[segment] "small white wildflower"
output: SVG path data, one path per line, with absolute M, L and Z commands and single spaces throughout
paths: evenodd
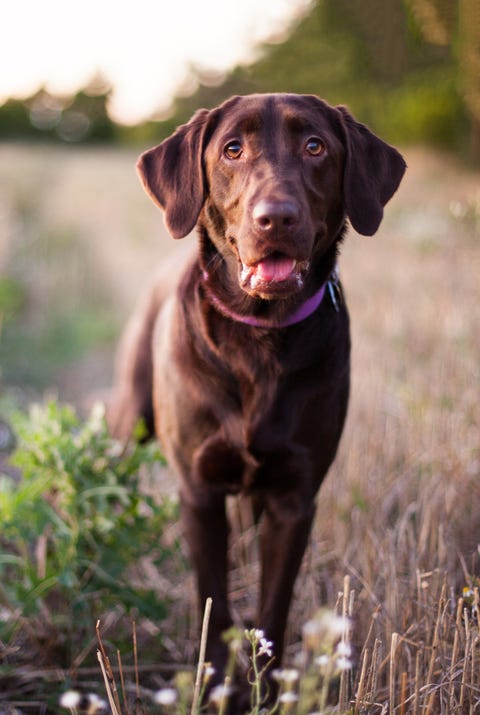
M 8 609 L 1 608 L 0 611 L 0 622 L 7 622 L 11 620 L 15 615 L 14 612 Z
M 265 654 L 270 657 L 272 657 L 272 652 L 273 642 L 267 640 L 266 638 L 262 637 L 259 642 L 260 647 L 258 651 L 258 655 L 260 656 Z
M 277 682 L 290 683 L 296 682 L 299 678 L 299 670 L 292 668 L 288 669 L 276 669 L 272 671 L 271 675 Z
M 294 657 L 293 661 L 296 667 L 300 669 L 304 669 L 306 666 L 308 662 L 308 655 L 304 650 L 300 650 Z
M 283 672 L 283 681 L 286 683 L 291 683 L 296 682 L 299 678 L 299 672 L 297 669 L 289 668 L 290 669 L 285 669 Z
M 350 622 L 348 618 L 342 616 L 338 616 L 332 613 L 325 613 L 324 615 L 323 622 L 326 628 L 331 635 L 337 636 L 341 636 L 347 632 L 349 628 Z
M 59 705 L 64 708 L 75 709 L 79 704 L 82 696 L 78 692 L 71 690 L 64 692 L 61 696 L 59 700 Z
M 340 656 L 336 661 L 336 665 L 338 669 L 338 670 L 342 671 L 349 670 L 352 668 L 352 661 L 347 658 L 343 656 Z
M 102 714 L 107 713 L 108 707 L 106 701 L 104 700 L 94 693 L 92 693 L 87 696 L 89 705 L 89 714 L 94 715 L 97 713 L 101 713 Z
M 106 410 L 105 404 L 100 401 L 96 401 L 93 406 L 91 412 L 90 417 L 90 421 L 93 431 L 99 431 L 103 427 L 103 423 L 105 418 Z
M 98 713 L 107 713 L 107 702 L 94 693 L 82 695 L 76 691 L 70 690 L 72 691 L 67 691 L 60 697 L 59 702 L 61 707 L 69 709 L 73 711 L 80 707 L 83 707 L 84 702 L 86 709 L 88 706 L 88 712 L 94 715 Z
M 258 641 L 260 641 L 265 638 L 265 634 L 263 630 L 261 629 L 254 629 L 253 632 L 253 637 Z
M 322 630 L 321 625 L 318 620 L 313 619 L 306 622 L 303 627 L 302 630 L 304 636 L 317 635 Z
M 320 667 L 323 668 L 327 666 L 329 664 L 330 660 L 330 656 L 326 654 L 323 654 L 315 658 L 314 663 Z
M 286 704 L 289 704 L 294 703 L 298 701 L 298 695 L 295 693 L 291 691 L 287 691 L 280 695 L 279 700 L 279 702 Z
M 337 656 L 349 658 L 352 654 L 352 649 L 350 643 L 349 643 L 345 641 L 340 641 L 337 645 L 336 650 L 335 652 Z
M 173 705 L 177 700 L 178 696 L 176 690 L 172 688 L 163 688 L 155 693 L 154 698 L 154 702 L 158 704 L 166 706 Z
M 242 639 L 239 637 L 235 637 L 230 640 L 228 644 L 229 648 L 232 653 L 238 653 L 242 648 Z
M 327 643 L 333 644 L 338 638 L 345 635 L 349 628 L 350 623 L 348 619 L 341 616 L 337 616 L 332 610 L 324 609 L 317 613 L 314 618 L 305 623 L 302 630 L 304 645 L 307 649 L 315 652 Z
M 205 680 L 209 680 L 215 673 L 216 672 L 214 667 L 210 665 L 208 665 L 205 667 L 204 674 L 204 678 Z
M 232 688 L 227 684 L 220 684 L 212 689 L 209 695 L 209 700 L 215 704 L 219 705 L 227 698 L 232 694 Z
M 457 201 L 452 201 L 449 205 L 449 209 L 452 216 L 457 219 L 463 219 L 466 214 L 466 209 L 464 205 Z

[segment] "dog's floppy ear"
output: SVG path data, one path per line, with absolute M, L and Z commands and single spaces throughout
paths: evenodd
M 202 157 L 205 131 L 210 113 L 208 110 L 199 110 L 188 123 L 180 127 L 159 145 L 142 154 L 137 163 L 137 169 L 144 188 L 155 203 L 165 211 L 166 226 L 174 238 L 183 238 L 194 228 L 203 205 L 206 191 Z
M 398 151 L 378 138 L 364 125 L 356 121 L 344 107 L 337 107 L 340 117 L 340 123 L 343 131 L 346 156 L 344 178 L 344 188 L 346 211 L 352 225 L 361 235 L 370 236 L 376 232 L 383 217 L 383 208 L 398 188 L 406 168 L 406 163 Z

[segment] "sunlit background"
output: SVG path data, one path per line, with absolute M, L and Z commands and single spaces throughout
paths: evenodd
M 24 97 L 32 94 L 42 85 L 53 94 L 68 95 L 89 84 L 93 77 L 100 75 L 108 80 L 113 90 L 107 106 L 112 119 L 129 124 L 146 119 L 157 111 L 167 109 L 176 91 L 192 91 L 191 66 L 219 76 L 237 63 L 253 61 L 258 43 L 273 38 L 279 41 L 292 21 L 308 8 L 311 0 L 205 0 L 201 2 L 194 0 L 142 0 L 123 2 L 112 0 L 87 0 L 77 3 L 48 0 L 36 3 L 31 0 L 21 0 L 3 9 L 0 39 L 0 102 L 10 97 Z
M 331 102 L 348 103 L 355 113 L 393 141 L 419 141 L 469 152 L 480 152 L 480 20 L 477 0 L 298 0 L 215 0 L 176 2 L 157 0 L 117 3 L 112 0 L 86 0 L 81 4 L 49 0 L 39 3 L 26 0 L 9 4 L 3 9 L 0 38 L 0 138 L 34 136 L 64 141 L 105 140 L 140 141 L 164 135 L 202 103 L 209 106 L 235 92 L 284 90 L 318 93 Z M 157 124 L 146 131 L 147 120 L 163 120 L 164 125 Z

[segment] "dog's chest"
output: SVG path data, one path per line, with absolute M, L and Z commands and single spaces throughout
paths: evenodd
M 230 410 L 228 420 L 222 420 L 223 430 L 227 424 L 232 442 L 241 443 L 248 449 L 253 445 L 265 441 L 265 436 L 268 432 L 267 442 L 271 442 L 273 433 L 279 443 L 290 437 L 295 428 L 294 422 L 300 418 L 308 399 L 315 391 L 323 377 L 321 367 L 323 357 L 322 352 L 314 343 L 303 345 L 294 332 L 253 331 L 237 325 L 230 334 L 223 335 L 219 344 L 221 352 L 218 388 L 227 399 Z

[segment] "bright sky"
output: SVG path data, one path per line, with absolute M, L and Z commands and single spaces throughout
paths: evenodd
M 0 28 L 0 103 L 10 96 L 21 97 L 28 96 L 44 83 L 51 92 L 71 92 L 86 84 L 98 70 L 113 84 L 114 90 L 110 111 L 115 120 L 134 122 L 146 117 L 158 108 L 166 108 L 175 90 L 187 80 L 189 64 L 221 71 L 252 58 L 252 48 L 263 40 L 282 31 L 287 23 L 301 10 L 309 6 L 310 0 L 133 0 L 82 0 L 76 3 L 69 0 L 7 0 L 3 4 Z

